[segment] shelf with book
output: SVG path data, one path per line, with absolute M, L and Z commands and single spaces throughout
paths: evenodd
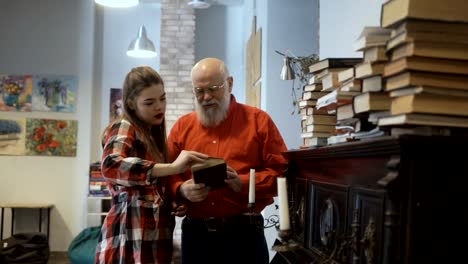
M 87 199 L 88 213 L 88 226 L 95 226 L 101 224 L 110 208 L 112 200 L 111 199 L 111 195 L 107 184 L 104 178 L 101 173 L 100 164 L 99 160 L 90 164 L 89 175 L 89 190 Z

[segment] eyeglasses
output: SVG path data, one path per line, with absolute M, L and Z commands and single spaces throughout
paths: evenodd
M 225 86 L 226 82 L 222 83 L 224 84 L 219 85 L 215 85 L 208 87 L 203 88 L 199 87 L 194 87 L 194 92 L 197 97 L 202 96 L 207 92 L 210 94 L 212 94 L 220 90 L 221 89 Z

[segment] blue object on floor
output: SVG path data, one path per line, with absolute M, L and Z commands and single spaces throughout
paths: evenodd
M 73 240 L 70 245 L 68 250 L 68 254 L 71 264 L 91 264 L 95 263 L 95 252 L 98 241 L 101 234 L 101 226 L 96 226 L 94 227 L 90 227 L 86 228 L 79 233 Z

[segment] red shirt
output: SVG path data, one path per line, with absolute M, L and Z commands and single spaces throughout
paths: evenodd
M 243 189 L 238 194 L 227 187 L 211 192 L 204 201 L 193 203 L 186 200 L 188 207 L 187 216 L 194 218 L 221 217 L 228 217 L 248 211 L 249 172 L 251 168 L 256 170 L 256 199 L 255 208 L 258 213 L 271 203 L 277 191 L 276 177 L 281 175 L 286 168 L 286 160 L 280 153 L 286 150 L 286 146 L 280 133 L 273 121 L 267 113 L 257 108 L 237 103 L 235 97 L 231 95 L 231 101 L 226 120 L 216 127 L 207 128 L 200 125 L 196 111 L 183 116 L 174 124 L 168 139 L 168 147 L 172 158 L 176 158 L 182 150 L 192 150 L 207 154 L 210 156 L 224 158 L 229 166 L 236 170 L 241 179 Z M 172 193 L 177 194 L 179 186 L 186 180 L 192 178 L 189 171 L 182 175 L 170 177 Z

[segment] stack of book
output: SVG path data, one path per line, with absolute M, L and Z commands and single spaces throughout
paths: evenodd
M 336 107 L 341 104 L 350 100 L 354 91 L 349 91 L 343 92 L 339 89 L 344 85 L 339 76 L 339 73 L 351 68 L 362 60 L 359 58 L 325 58 L 309 66 L 309 71 L 312 75 L 309 81 L 309 84 L 304 87 L 303 100 L 312 101 L 314 103 L 309 103 L 308 108 L 302 112 L 302 132 L 301 136 L 304 140 L 304 146 L 322 146 L 328 144 L 328 138 L 336 134 Z
M 383 71 L 383 80 L 385 88 L 391 98 L 390 115 L 378 118 L 378 126 L 389 128 L 406 126 L 453 127 L 468 127 L 468 1 L 462 0 L 392 0 L 382 4 L 381 21 L 381 26 L 387 29 L 392 29 L 391 37 L 386 44 L 386 54 L 389 60 L 385 63 Z
M 90 164 L 89 175 L 89 196 L 97 196 L 101 197 L 110 196 L 111 194 L 107 183 L 102 175 L 101 170 L 100 162 L 95 162 Z
M 361 81 L 361 88 L 360 93 L 354 96 L 352 104 L 339 110 L 339 120 L 352 117 L 359 126 L 355 125 L 358 128 L 352 138 L 358 138 L 363 134 L 367 135 L 372 131 L 376 132 L 376 121 L 375 116 L 379 116 L 383 114 L 388 114 L 390 107 L 390 99 L 388 93 L 384 91 L 382 83 L 382 76 L 385 64 L 388 59 L 386 55 L 386 44 L 391 35 L 391 30 L 376 26 L 365 27 L 355 44 L 357 51 L 363 51 L 363 62 L 355 66 L 355 80 Z M 377 135 L 380 133 L 371 133 L 371 135 Z
M 327 58 L 308 67 L 313 76 L 305 87 L 301 104 L 302 122 L 304 146 L 313 146 L 343 142 L 358 139 L 379 136 L 391 131 L 392 135 L 411 134 L 438 135 L 450 135 L 454 128 L 468 128 L 468 0 L 389 0 L 382 5 L 381 16 L 381 25 L 377 27 L 365 27 L 355 44 L 356 50 L 363 52 L 363 58 Z M 321 133 L 319 125 L 332 126 L 332 116 L 336 117 L 335 130 Z M 343 127 L 351 127 L 352 133 L 348 133 Z
M 328 101 L 328 107 L 319 107 L 320 101 L 331 96 L 342 84 L 338 79 L 338 73 L 353 66 L 361 59 L 354 58 L 327 58 L 310 65 L 309 70 L 312 75 L 309 81 L 309 84 L 304 87 L 303 97 L 299 105 L 301 109 L 302 119 L 302 131 L 301 136 L 304 140 L 304 146 L 322 146 L 327 144 L 327 139 L 336 132 L 336 116 L 334 111 L 332 105 L 336 108 L 337 103 L 337 97 L 335 96 Z
M 316 106 L 318 108 L 324 107 L 330 111 L 336 107 L 337 125 L 336 133 L 328 138 L 328 144 L 334 144 L 356 140 L 381 136 L 385 134 L 377 125 L 377 117 L 389 114 L 390 106 L 390 98 L 388 92 L 385 91 L 383 83 L 383 75 L 385 63 L 389 60 L 386 53 L 386 45 L 392 34 L 392 30 L 378 26 L 366 26 L 362 31 L 360 35 L 354 44 L 356 51 L 363 52 L 363 57 L 360 62 L 349 68 L 338 72 L 338 80 L 339 86 L 331 93 L 319 99 Z

